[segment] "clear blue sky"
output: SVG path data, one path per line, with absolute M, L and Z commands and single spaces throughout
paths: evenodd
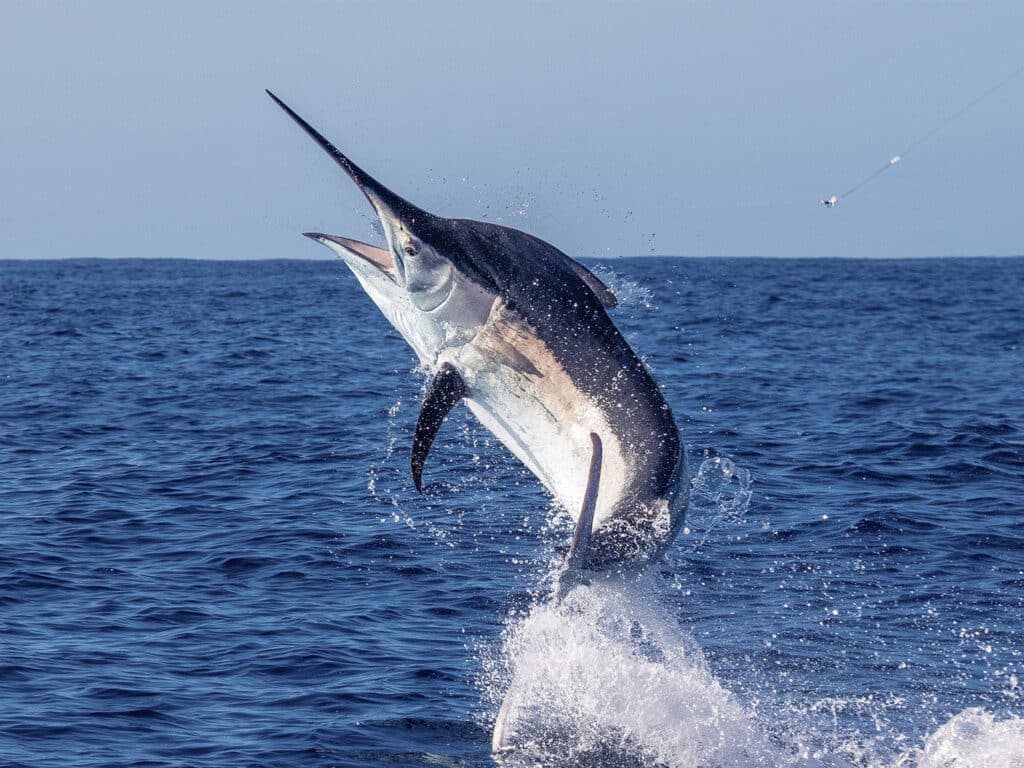
M 500 221 L 534 232 L 574 255 L 932 256 L 1024 253 L 1024 75 L 1016 79 L 907 156 L 903 162 L 830 212 L 818 200 L 847 188 L 1024 62 L 1024 2 L 984 2 L 558 3 L 51 3 L 4 0 L 0 17 L 0 258 L 64 257 L 329 258 L 329 252 L 298 235 L 310 229 L 371 239 L 369 206 L 321 152 L 262 93 L 272 88 L 360 164 L 398 192 L 435 213 Z

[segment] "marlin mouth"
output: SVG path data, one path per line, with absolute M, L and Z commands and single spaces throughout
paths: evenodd
M 313 139 L 334 161 L 356 185 L 369 201 L 383 226 L 390 242 L 391 237 L 388 233 L 393 226 L 430 218 L 430 214 L 405 200 L 393 192 L 367 173 L 353 162 L 318 131 L 268 89 L 266 92 L 275 103 Z
M 351 253 L 375 267 L 393 282 L 397 283 L 397 272 L 394 258 L 391 251 L 344 237 L 315 232 L 306 232 L 305 236 L 324 244 L 332 242 L 340 246 L 347 252 Z

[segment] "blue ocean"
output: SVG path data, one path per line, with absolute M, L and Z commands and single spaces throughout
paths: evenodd
M 538 482 L 461 406 L 441 429 L 418 495 L 407 462 L 426 374 L 340 261 L 0 261 L 0 765 L 11 768 L 235 766 L 492 766 L 489 732 L 509 688 L 546 734 L 505 765 L 901 768 L 1024 767 L 1024 259 L 816 260 L 642 258 L 587 262 L 621 299 L 612 317 L 654 373 L 682 428 L 694 487 L 687 526 L 665 560 L 634 585 L 582 585 L 557 607 L 548 596 L 572 524 Z

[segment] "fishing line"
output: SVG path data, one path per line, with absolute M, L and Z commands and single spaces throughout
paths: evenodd
M 951 123 L 956 120 L 984 100 L 999 90 L 1024 72 L 1024 64 L 972 100 L 951 114 L 924 134 L 907 145 L 905 149 L 899 153 L 894 155 L 883 165 L 865 177 L 846 191 L 839 195 L 833 195 L 820 201 L 827 208 L 834 208 L 840 200 L 850 196 L 875 179 L 887 170 L 900 162 L 909 152 L 930 139 Z

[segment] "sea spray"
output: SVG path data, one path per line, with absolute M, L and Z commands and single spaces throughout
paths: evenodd
M 756 711 L 744 703 L 714 676 L 699 645 L 653 597 L 656 587 L 653 578 L 633 583 L 607 581 L 577 588 L 559 605 L 547 600 L 509 616 L 501 645 L 484 655 L 480 683 L 493 715 L 507 697 L 505 731 L 514 748 L 499 757 L 505 766 L 662 766 L 669 768 L 1015 768 L 1024 767 L 1024 720 L 1014 716 L 1001 719 L 981 708 L 970 708 L 956 715 L 924 739 L 921 746 L 907 747 L 908 736 L 894 733 L 838 733 L 813 716 L 800 723 L 763 702 Z
M 929 736 L 922 749 L 907 753 L 896 765 L 911 765 L 915 768 L 958 768 L 962 766 L 977 766 L 981 768 L 1021 768 L 1024 764 L 1024 720 L 1014 716 L 1001 720 L 981 708 L 970 708 L 955 716 Z
M 603 263 L 594 267 L 592 272 L 610 288 L 618 300 L 618 310 L 632 317 L 644 312 L 656 309 L 654 293 L 649 287 L 620 273 Z
M 714 675 L 700 646 L 659 599 L 662 583 L 651 574 L 635 583 L 609 579 L 578 587 L 559 605 L 548 598 L 544 585 L 535 593 L 533 606 L 509 614 L 500 646 L 483 653 L 480 683 L 489 707 L 489 722 L 504 702 L 504 729 L 514 748 L 498 757 L 504 766 L 663 766 L 667 768 L 974 768 L 1024 768 L 1024 721 L 1014 716 L 1002 719 L 981 708 L 967 708 L 924 737 L 897 732 L 885 721 L 888 709 L 905 707 L 905 701 L 866 694 L 853 700 L 831 698 L 794 705 L 791 699 L 775 701 L 767 690 L 755 706 L 732 691 Z M 742 523 L 752 502 L 752 474 L 727 456 L 706 453 L 693 477 L 689 524 L 704 542 L 713 529 Z M 852 707 L 876 724 L 868 733 L 843 725 Z M 557 558 L 543 584 L 548 585 L 558 566 Z
M 734 524 L 743 520 L 749 508 L 752 496 L 752 480 L 750 472 L 726 456 L 716 455 L 705 457 L 691 480 L 691 492 L 687 518 L 687 529 L 702 531 L 704 539 L 715 528 L 721 525 Z
M 530 765 L 566 764 L 661 765 L 677 767 L 718 766 L 785 765 L 793 758 L 768 740 L 750 713 L 713 677 L 697 644 L 650 598 L 651 587 L 647 580 L 637 583 L 603 582 L 577 588 L 560 604 L 540 602 L 522 616 L 511 616 L 498 658 L 485 659 L 484 688 L 493 703 L 510 696 L 505 729 L 517 750 L 505 760 Z

